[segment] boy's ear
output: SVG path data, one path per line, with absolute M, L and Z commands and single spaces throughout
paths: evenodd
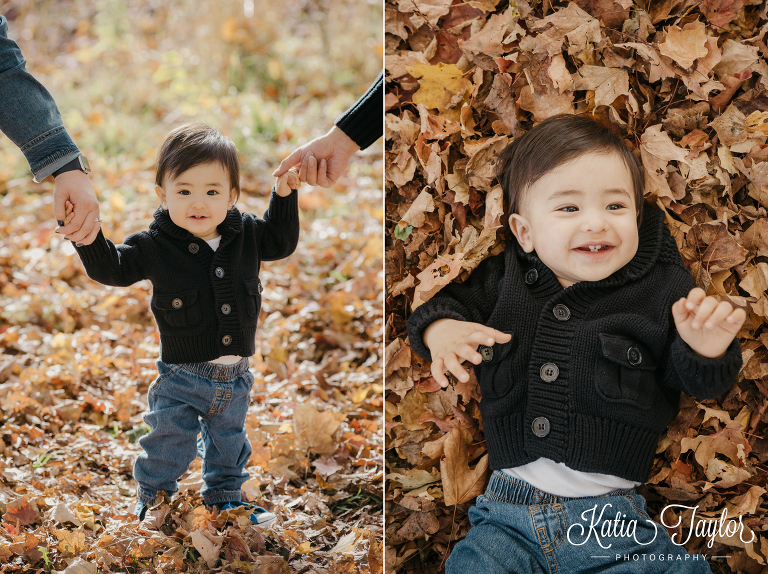
M 155 191 L 163 206 L 165 209 L 166 199 L 166 195 L 164 191 L 161 186 L 157 185 L 155 187 Z
M 526 218 L 514 212 L 509 218 L 509 227 L 523 250 L 528 253 L 532 252 L 534 248 L 530 231 L 530 225 Z
M 229 196 L 229 200 L 228 209 L 230 209 L 235 206 L 237 195 L 237 191 L 235 188 L 231 188 Z

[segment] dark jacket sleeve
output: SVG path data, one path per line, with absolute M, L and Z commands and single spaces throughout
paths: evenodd
M 464 283 L 453 283 L 445 287 L 428 301 L 417 307 L 408 319 L 407 328 L 410 345 L 417 354 L 426 360 L 431 361 L 431 354 L 423 341 L 423 333 L 430 324 L 440 319 L 447 318 L 484 324 L 486 323 L 497 301 L 498 284 L 504 273 L 504 253 L 487 259 L 481 263 Z
M 259 249 L 260 259 L 266 261 L 283 259 L 293 253 L 297 247 L 300 228 L 298 208 L 298 195 L 296 190 L 289 195 L 283 198 L 273 191 L 270 198 L 270 204 L 262 219 L 248 213 L 242 215 L 252 219 L 252 227 Z
M 366 149 L 383 134 L 384 102 L 384 75 L 382 71 L 363 96 L 341 116 L 334 123 L 362 149 Z
M 106 238 L 100 230 L 95 241 L 89 245 L 75 246 L 87 273 L 90 278 L 102 284 L 114 286 L 128 286 L 147 277 L 143 265 L 147 254 L 143 253 L 142 243 L 151 240 L 147 232 L 140 232 L 128 236 L 123 244 L 116 245 Z

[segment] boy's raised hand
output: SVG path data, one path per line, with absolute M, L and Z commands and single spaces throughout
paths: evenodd
M 297 189 L 300 185 L 300 179 L 298 173 L 298 168 L 291 168 L 291 170 L 287 171 L 277 178 L 275 184 L 275 189 L 277 194 L 282 197 L 288 196 L 292 191 Z
M 697 287 L 691 290 L 687 297 L 683 297 L 672 306 L 672 314 L 680 337 L 699 355 L 710 358 L 719 358 L 724 354 L 746 319 L 746 314 L 743 309 L 735 308 L 727 301 L 719 302 L 715 297 L 707 296 L 702 289 Z
M 505 343 L 510 340 L 511 335 L 477 323 L 447 319 L 439 319 L 428 326 L 425 330 L 423 336 L 423 342 L 429 349 L 432 356 L 431 374 L 442 387 L 448 386 L 448 380 L 444 373 L 446 369 L 463 382 L 468 382 L 469 374 L 460 364 L 466 360 L 478 365 L 482 359 L 481 355 L 476 351 L 479 344 L 491 346 L 495 343 Z

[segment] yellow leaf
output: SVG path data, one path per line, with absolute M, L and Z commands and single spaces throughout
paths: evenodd
M 315 551 L 316 549 L 317 548 L 312 548 L 311 545 L 310 541 L 305 541 L 296 548 L 295 552 L 298 554 L 308 554 Z
M 464 78 L 460 69 L 454 64 L 445 64 L 439 63 L 434 66 L 418 63 L 412 66 L 406 66 L 407 71 L 415 78 L 419 79 L 420 86 L 413 96 L 414 104 L 422 103 L 428 108 L 435 108 L 441 111 L 445 110 L 453 98 L 462 96 L 471 89 L 472 85 L 468 79 Z

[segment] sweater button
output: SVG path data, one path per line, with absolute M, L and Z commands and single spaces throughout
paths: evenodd
M 535 436 L 542 438 L 548 435 L 550 431 L 550 423 L 547 418 L 543 417 L 539 417 L 533 420 L 532 426 L 532 430 Z
M 482 361 L 487 362 L 491 361 L 493 358 L 493 348 L 483 345 L 478 346 L 478 350 L 482 358 Z
M 223 304 L 221 307 L 221 312 L 225 315 L 226 315 L 230 314 L 231 310 L 231 306 L 228 304 Z
M 182 307 L 183 305 L 183 303 L 181 299 L 180 298 L 176 298 L 172 300 L 172 305 L 174 309 L 178 309 Z
M 195 243 L 190 243 L 188 247 L 189 252 L 193 254 L 194 254 L 198 253 L 199 249 L 199 245 Z
M 540 369 L 540 377 L 543 381 L 548 382 L 553 382 L 558 378 L 559 374 L 559 369 L 556 364 L 552 363 L 545 363 Z
M 527 271 L 525 275 L 525 279 L 524 279 L 526 284 L 531 285 L 537 281 L 538 277 L 538 273 L 537 269 L 533 268 Z
M 640 351 L 637 347 L 633 346 L 628 349 L 627 353 L 627 357 L 628 361 L 631 365 L 635 366 L 639 365 L 642 361 L 642 355 Z
M 222 339 L 222 344 L 226 346 L 230 345 L 232 341 L 232 339 L 230 335 L 225 335 Z
M 559 305 L 554 306 L 553 311 L 554 315 L 557 319 L 561 321 L 565 321 L 569 319 L 571 315 L 570 310 L 566 306 L 562 304 L 557 304 Z
M 218 267 L 215 269 L 215 273 L 216 277 L 221 278 L 223 278 L 225 274 L 224 269 L 220 267 Z

